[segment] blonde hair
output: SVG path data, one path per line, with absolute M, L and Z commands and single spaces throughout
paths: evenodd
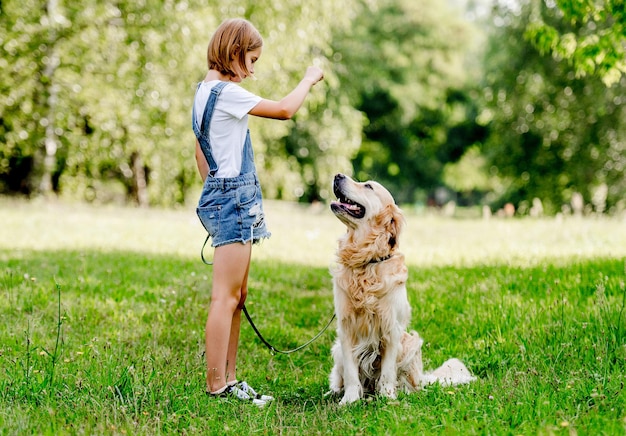
M 261 36 L 257 29 L 247 20 L 237 18 L 226 20 L 219 26 L 209 42 L 207 54 L 208 67 L 228 76 L 235 77 L 236 73 L 233 67 L 233 63 L 237 62 L 246 75 L 251 75 L 246 66 L 245 57 L 247 52 L 257 49 L 263 45 L 263 41 Z

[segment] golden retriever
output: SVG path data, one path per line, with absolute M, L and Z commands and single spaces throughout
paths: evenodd
M 335 311 L 337 319 L 337 339 L 332 349 L 334 364 L 330 377 L 330 390 L 343 396 L 339 404 L 347 404 L 359 400 L 366 393 L 378 393 L 389 398 L 396 398 L 396 391 L 413 392 L 429 383 L 438 382 L 445 384 L 466 383 L 474 379 L 464 365 L 456 359 L 450 359 L 432 373 L 423 373 L 421 349 L 423 341 L 416 332 L 406 332 L 411 315 L 406 288 L 408 273 L 403 254 L 399 252 L 399 238 L 404 222 L 403 214 L 388 191 L 379 183 L 372 181 L 360 183 L 342 174 L 334 176 L 333 190 L 338 200 L 331 203 L 331 210 L 347 227 L 347 233 L 338 240 L 337 267 L 332 270 Z

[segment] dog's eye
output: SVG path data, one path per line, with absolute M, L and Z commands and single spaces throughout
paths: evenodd
M 374 189 L 372 185 L 370 183 L 366 183 L 365 182 L 364 187 L 372 190 Z

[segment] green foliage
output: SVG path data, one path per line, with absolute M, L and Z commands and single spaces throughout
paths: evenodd
M 49 45 L 54 42 L 49 40 L 54 37 L 53 29 L 60 27 L 62 23 L 51 22 L 45 18 L 45 8 L 37 1 L 25 1 L 23 2 L 3 2 L 1 6 L 0 23 L 0 40 L 3 46 L 3 55 L 0 59 L 0 65 L 3 72 L 0 82 L 0 156 L 0 175 L 8 174 L 6 184 L 9 189 L 19 192 L 27 192 L 32 189 L 31 182 L 28 178 L 36 159 L 42 159 L 38 149 L 43 141 L 47 114 L 46 107 L 46 97 L 51 78 L 46 73 L 46 64 L 52 61 Z
M 10 23 L 29 23 L 28 35 L 38 49 L 24 52 L 43 73 L 40 49 L 55 53 L 59 61 L 43 81 L 23 82 L 26 92 L 43 98 L 11 96 L 0 107 L 8 148 L 2 151 L 2 180 L 21 182 L 28 175 L 24 192 L 36 192 L 47 170 L 44 163 L 45 142 L 57 142 L 54 190 L 68 197 L 107 202 L 122 197 L 144 204 L 184 203 L 197 179 L 193 158 L 193 139 L 188 121 L 194 82 L 201 78 L 205 67 L 204 51 L 212 29 L 224 18 L 235 15 L 251 19 L 265 38 L 265 50 L 257 72 L 259 80 L 244 85 L 267 98 L 280 98 L 297 83 L 307 65 L 314 62 L 326 70 L 326 80 L 314 89 L 305 106 L 291 122 L 251 121 L 257 159 L 267 197 L 309 201 L 329 199 L 328 178 L 338 171 L 352 173 L 352 160 L 360 146 L 365 113 L 365 145 L 354 163 L 359 176 L 381 176 L 394 186 L 400 200 L 413 200 L 417 186 L 424 192 L 437 184 L 446 156 L 438 150 L 445 145 L 447 129 L 465 121 L 452 115 L 458 105 L 448 99 L 448 88 L 461 89 L 465 76 L 462 66 L 464 45 L 469 39 L 469 26 L 448 8 L 431 1 L 327 2 L 263 2 L 237 1 L 224 8 L 216 3 L 127 2 L 105 5 L 86 0 L 77 4 L 60 4 L 55 12 L 46 10 L 46 2 L 9 3 L 2 17 L 8 45 L 14 55 L 25 30 Z M 20 81 L 24 55 L 2 59 Z M 16 106 L 24 100 L 37 115 L 30 121 Z M 147 181 L 148 198 L 141 198 L 142 177 Z M 388 106 L 376 108 L 379 97 L 388 102 Z M 6 89 L 18 93 L 12 82 L 6 82 Z M 43 12 L 41 16 L 27 14 L 32 8 Z M 45 98 L 53 88 L 59 93 L 53 98 Z M 3 190 L 17 190 L 8 182 Z M 367 143 L 381 144 L 369 150 Z
M 258 27 L 264 38 L 264 52 L 256 70 L 258 80 L 247 85 L 250 89 L 267 98 L 280 99 L 297 84 L 309 64 L 319 65 L 325 72 L 325 80 L 315 86 L 304 105 L 290 122 L 283 122 L 263 120 L 251 120 L 256 158 L 266 197 L 307 202 L 330 199 L 331 195 L 329 181 L 336 172 L 351 172 L 350 160 L 360 144 L 361 119 L 359 114 L 349 103 L 340 87 L 331 60 L 334 55 L 330 43 L 337 29 L 349 28 L 354 2 L 314 2 L 299 0 L 282 3 L 273 1 L 249 2 L 250 18 Z
M 350 0 L 346 2 L 290 0 L 181 1 L 123 0 L 113 3 L 93 1 L 11 0 L 0 3 L 0 38 L 2 45 L 0 88 L 0 192 L 31 195 L 56 193 L 60 197 L 104 203 L 131 202 L 144 206 L 168 206 L 191 203 L 200 187 L 194 157 L 194 139 L 190 124 L 190 110 L 196 83 L 204 77 L 206 46 L 213 30 L 226 17 L 241 16 L 250 19 L 264 35 L 265 49 L 256 72 L 259 80 L 243 82 L 248 89 L 269 99 L 279 99 L 295 86 L 310 63 L 323 67 L 326 79 L 315 87 L 294 119 L 286 122 L 252 119 L 250 124 L 257 162 L 266 198 L 313 202 L 331 199 L 329 181 L 334 173 L 343 172 L 384 183 L 401 203 L 437 203 L 439 191 L 463 204 L 487 203 L 497 209 L 507 201 L 521 207 L 539 197 L 546 213 L 557 213 L 580 192 L 588 212 L 619 212 L 626 209 L 624 80 L 624 10 L 622 1 L 495 2 L 490 14 L 481 13 L 483 2 L 440 2 L 433 0 Z
M 626 188 L 624 142 L 626 113 L 623 98 L 624 83 L 607 88 L 596 76 L 576 77 L 575 72 L 566 64 L 540 54 L 523 36 L 532 15 L 530 7 L 523 7 L 518 15 L 507 9 L 501 11 L 500 20 L 510 24 L 495 30 L 486 56 L 488 60 L 484 92 L 485 108 L 481 116 L 489 126 L 491 134 L 483 151 L 493 168 L 492 172 L 501 178 L 508 187 L 501 200 L 517 203 L 537 197 L 543 201 L 546 212 L 553 213 L 560 211 L 562 205 L 569 204 L 574 193 L 581 193 L 587 203 L 598 212 L 624 210 L 623 193 Z
M 467 52 L 475 31 L 469 23 L 461 20 L 457 11 L 440 2 L 428 0 L 416 1 L 391 0 L 371 3 L 363 0 L 349 31 L 335 36 L 334 50 L 338 58 L 337 67 L 344 91 L 350 96 L 352 104 L 365 114 L 366 123 L 363 129 L 364 142 L 353 162 L 356 176 L 361 179 L 376 179 L 390 188 L 400 202 L 412 202 L 422 198 L 440 184 L 444 163 L 458 159 L 466 148 L 477 140 L 481 135 L 468 130 L 456 136 L 453 130 L 466 123 L 470 128 L 474 121 L 464 115 L 473 109 L 467 95 L 466 80 Z
M 598 75 L 608 87 L 618 83 L 626 70 L 625 44 L 626 40 L 626 10 L 623 0 L 613 0 L 600 2 L 589 0 L 559 0 L 553 3 L 536 2 L 533 11 L 533 20 L 528 24 L 525 35 L 542 53 L 550 54 L 557 59 L 569 61 L 573 66 L 578 77 L 586 75 Z M 555 12 L 558 12 L 558 22 L 554 21 Z
M 219 2 L 123 1 L 113 4 L 84 0 L 78 3 L 28 0 L 3 2 L 0 31 L 7 55 L 1 59 L 4 74 L 0 82 L 0 178 L 3 192 L 37 193 L 42 190 L 41 180 L 51 176 L 56 181 L 51 189 L 67 197 L 94 201 L 131 200 L 143 205 L 170 205 L 184 202 L 199 179 L 195 166 L 193 134 L 190 127 L 190 111 L 195 85 L 206 72 L 206 47 L 212 32 L 223 18 L 241 16 L 251 19 L 265 37 L 266 50 L 258 69 L 259 82 L 245 84 L 267 98 L 280 99 L 296 84 L 309 64 L 318 63 L 327 71 L 325 84 L 316 88 L 296 120 L 288 123 L 266 122 L 251 125 L 260 167 L 269 197 L 293 198 L 328 196 L 325 181 L 333 170 L 349 171 L 349 158 L 358 145 L 360 117 L 337 91 L 337 82 L 329 65 L 329 42 L 334 28 L 349 25 L 349 3 L 317 2 L 274 2 L 242 1 L 223 6 Z M 288 160 L 293 140 L 297 145 L 296 159 Z M 53 167 L 46 167 L 45 156 L 52 155 Z

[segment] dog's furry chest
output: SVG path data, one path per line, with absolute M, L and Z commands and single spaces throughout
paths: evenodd
M 384 265 L 385 271 L 383 275 L 378 269 L 383 264 L 376 264 L 368 265 L 362 268 L 339 268 L 334 277 L 336 306 L 340 309 L 338 315 L 341 322 L 345 328 L 357 337 L 378 338 L 394 326 L 390 325 L 398 322 L 403 323 L 408 316 L 404 316 L 406 311 L 410 311 L 406 297 L 406 290 L 405 286 L 408 273 L 406 268 L 402 262 L 394 265 Z
M 391 262 L 387 266 L 380 263 L 369 264 L 362 267 L 356 268 L 341 265 L 334 275 L 334 284 L 336 288 L 344 293 L 347 299 L 357 307 L 375 307 L 378 301 L 387 298 L 393 298 L 395 291 L 405 286 L 408 274 L 408 271 L 404 263 Z

